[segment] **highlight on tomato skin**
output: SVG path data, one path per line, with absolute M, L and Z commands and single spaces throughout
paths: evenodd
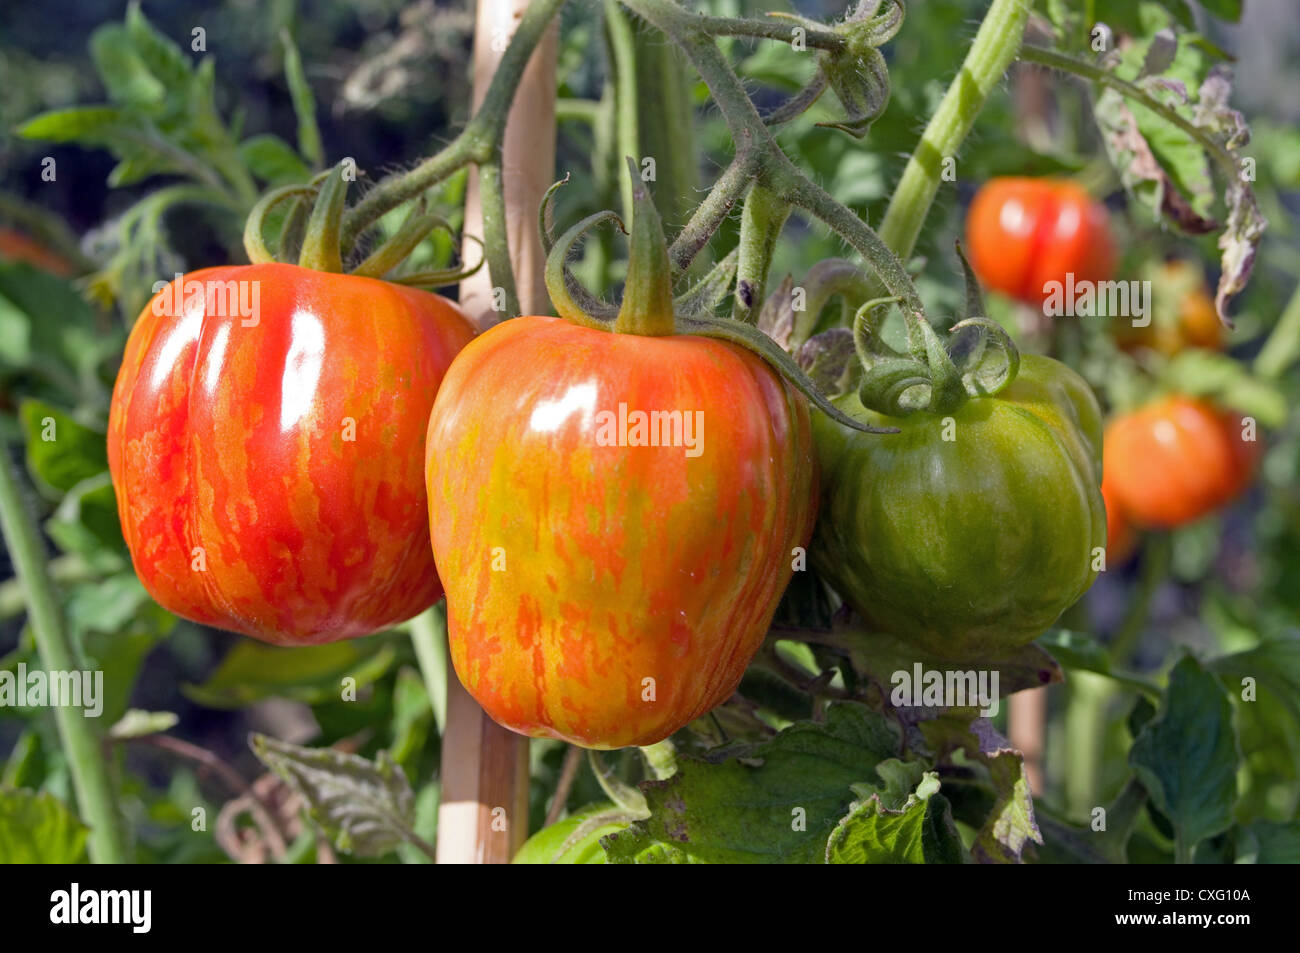
M 429 548 L 421 450 L 429 411 L 445 369 L 474 332 L 456 305 L 433 294 L 362 277 L 313 271 L 293 265 L 267 264 L 204 269 L 175 280 L 145 308 L 131 331 L 110 407 L 108 456 L 124 534 L 137 573 L 156 602 L 184 618 L 282 645 L 312 644 L 368 634 L 416 615 L 443 595 Z
M 1048 294 L 1045 288 L 1051 281 L 1064 283 L 1070 274 L 1076 282 L 1109 280 L 1115 267 L 1116 253 L 1107 210 L 1076 183 L 1061 179 L 1017 177 L 992 178 L 976 194 L 966 216 L 966 240 L 972 267 L 985 285 L 1032 306 L 1041 306 Z
M 1104 454 L 1108 477 L 1118 504 L 1137 526 L 1156 529 L 1173 529 L 1195 521 L 1234 500 L 1249 486 L 1260 458 L 1260 443 L 1244 425 L 1243 418 L 1206 400 L 1174 394 L 1115 418 L 1107 428 Z
M 525 316 L 497 325 L 472 342 L 449 369 L 430 418 L 427 451 L 430 532 L 439 572 L 447 587 L 449 642 L 455 671 L 469 692 L 496 722 L 529 736 L 559 738 L 591 749 L 656 743 L 730 697 L 761 642 L 792 574 L 795 547 L 806 546 L 813 528 L 816 479 L 809 410 L 802 398 L 757 356 L 732 343 L 691 335 L 645 336 L 596 330 L 551 317 Z M 652 446 L 611 438 L 610 421 L 624 411 L 699 413 L 700 446 Z

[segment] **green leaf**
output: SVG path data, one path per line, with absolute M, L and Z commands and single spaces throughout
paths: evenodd
M 310 174 L 308 167 L 291 147 L 279 137 L 269 134 L 264 134 L 249 138 L 240 144 L 239 151 L 241 158 L 254 175 L 268 184 L 276 186 L 306 181 Z
M 0 790 L 0 864 L 61 864 L 86 862 L 85 845 L 89 831 L 72 811 L 48 792 L 37 793 L 30 790 Z
M 67 491 L 84 479 L 102 474 L 107 468 L 106 435 L 81 424 L 64 411 L 40 400 L 28 399 L 20 403 L 19 414 L 26 442 L 28 467 L 34 476 L 47 487 L 57 491 Z
M 97 28 L 91 36 L 90 49 L 95 65 L 106 87 L 111 101 L 129 106 L 145 108 L 160 105 L 166 96 L 166 87 L 150 70 L 135 48 L 130 32 L 125 26 L 111 23 Z
M 1189 655 L 1174 666 L 1166 696 L 1157 716 L 1145 725 L 1130 749 L 1129 760 L 1156 807 L 1170 820 L 1188 852 L 1199 842 L 1225 830 L 1231 825 L 1231 809 L 1236 796 L 1236 775 L 1239 759 L 1230 703 L 1218 680 Z
M 1300 864 L 1300 821 L 1280 822 L 1260 820 L 1245 826 L 1238 831 L 1236 863 L 1280 864 Z
M 972 846 L 972 856 L 980 862 L 999 863 L 1019 863 L 1028 843 L 1043 844 L 1043 839 L 1038 826 L 1021 753 L 999 734 L 987 718 L 970 718 L 955 711 L 921 722 L 918 727 L 929 748 L 937 757 L 946 759 L 958 751 L 963 752 L 966 761 L 977 769 L 995 796 Z
M 940 786 L 937 773 L 924 771 L 919 764 L 888 760 L 877 765 L 876 772 L 886 780 L 884 786 L 856 804 L 830 835 L 827 847 L 827 862 L 832 864 L 961 863 L 961 846 L 946 799 L 937 793 Z
M 305 748 L 255 734 L 251 740 L 252 748 L 259 759 L 307 801 L 309 815 L 339 850 L 362 857 L 379 857 L 412 840 L 415 821 L 414 794 L 402 769 L 383 751 L 372 761 L 329 748 Z
M 19 127 L 16 132 L 24 138 L 60 142 L 78 141 L 89 143 L 99 143 L 116 130 L 122 129 L 126 122 L 122 109 L 109 106 L 84 106 L 54 110 L 37 115 Z
M 281 32 L 281 39 L 284 51 L 284 64 L 286 79 L 289 86 L 293 106 L 298 122 L 297 134 L 299 150 L 315 168 L 323 165 L 323 151 L 315 114 L 316 108 L 314 96 L 304 73 L 299 52 L 288 29 Z
M 1231 680 L 1254 679 L 1273 690 L 1290 709 L 1296 718 L 1300 720 L 1300 636 L 1291 635 L 1263 641 L 1255 648 L 1214 659 L 1207 665 L 1210 670 Z
M 127 31 L 137 55 L 142 63 L 167 91 L 169 95 L 183 99 L 192 76 L 191 63 L 181 47 L 173 40 L 157 31 L 141 11 L 137 0 L 129 5 L 126 18 Z
M 189 698 L 209 708 L 237 708 L 270 697 L 286 698 L 310 704 L 340 700 L 344 678 L 353 678 L 358 690 L 380 678 L 392 665 L 396 657 L 395 648 L 378 637 L 364 640 L 347 640 L 320 645 L 289 648 L 268 645 L 247 639 L 237 641 L 212 676 L 202 685 L 184 685 L 181 691 Z
M 1088 671 L 1108 677 L 1123 685 L 1156 697 L 1161 693 L 1155 684 L 1137 677 L 1113 672 L 1109 653 L 1104 645 L 1088 634 L 1062 629 L 1053 629 L 1038 638 L 1035 643 L 1045 649 L 1068 670 Z
M 877 783 L 873 766 L 896 756 L 900 743 L 899 728 L 881 715 L 851 702 L 829 705 L 824 723 L 802 722 L 787 728 L 770 741 L 721 749 L 705 760 L 679 756 L 677 773 L 669 779 L 641 784 L 651 815 L 603 841 L 610 862 L 825 863 L 828 838 L 856 800 L 852 786 L 858 782 Z
M 75 484 L 67 493 L 45 526 L 45 531 L 63 552 L 79 554 L 102 568 L 111 568 L 125 565 L 128 553 L 121 529 L 116 499 L 109 473 L 104 471 Z

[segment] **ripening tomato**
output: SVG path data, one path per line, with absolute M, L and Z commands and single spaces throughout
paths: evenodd
M 22 261 L 55 275 L 65 277 L 72 275 L 76 269 L 72 264 L 56 252 L 48 248 L 22 232 L 6 226 L 0 226 L 0 260 Z
M 1193 522 L 1235 498 L 1249 485 L 1257 462 L 1258 442 L 1247 437 L 1241 418 L 1200 399 L 1175 394 L 1114 419 L 1106 431 L 1104 454 L 1107 476 L 1119 506 L 1141 527 L 1170 529 Z
M 802 397 L 761 359 L 739 345 L 695 335 L 619 333 L 534 315 L 505 321 L 474 340 L 450 367 L 431 414 L 426 452 L 431 534 L 438 569 L 447 586 L 450 650 L 456 672 L 470 693 L 496 722 L 523 734 L 564 739 L 593 749 L 655 743 L 730 697 L 760 644 L 792 573 L 793 549 L 807 544 L 815 516 L 815 468 L 808 409 Z
M 1155 271 L 1152 283 L 1152 310 L 1149 323 L 1141 327 L 1134 327 L 1130 321 L 1120 320 L 1114 324 L 1116 340 L 1125 351 L 1147 348 L 1170 357 L 1190 348 L 1218 350 L 1223 346 L 1223 326 L 1218 316 L 1213 298 L 1198 266 L 1186 261 L 1171 261 L 1163 264 Z
M 1107 210 L 1077 184 L 1067 180 L 1014 177 L 993 178 L 978 191 L 967 214 L 966 232 L 971 264 L 983 284 L 1037 307 L 1047 298 L 1046 283 L 1066 281 L 1067 274 L 1072 274 L 1074 282 L 1108 280 L 1115 266 L 1115 250 L 1109 228 Z
M 457 306 L 436 295 L 364 277 L 314 271 L 285 263 L 206 269 L 174 282 L 146 307 L 131 332 L 111 402 L 108 453 L 123 529 L 138 576 L 159 604 L 183 617 L 283 645 L 310 644 L 363 635 L 418 614 L 442 595 L 428 541 L 421 449 L 429 412 L 446 367 L 474 333 Z
M 1044 356 L 1025 354 L 1014 381 L 993 396 L 972 398 L 943 415 L 924 411 L 897 419 L 865 409 L 855 392 L 835 400 L 843 412 L 870 424 L 900 428 L 892 435 L 862 434 L 818 414 L 813 423 L 823 474 L 823 501 L 811 554 L 814 567 L 875 631 L 888 633 L 939 656 L 961 660 L 984 658 L 1031 641 L 1045 631 L 1094 583 L 1094 552 L 1104 543 L 1105 515 L 1099 488 L 1102 428 L 1099 404 L 1085 381 L 1069 367 Z

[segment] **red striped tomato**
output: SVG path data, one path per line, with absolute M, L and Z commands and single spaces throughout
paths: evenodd
M 457 306 L 435 295 L 363 277 L 320 272 L 292 265 L 268 264 L 204 269 L 172 283 L 144 310 L 131 332 L 112 399 L 108 451 L 124 534 L 142 583 L 162 606 L 188 619 L 284 645 L 312 644 L 367 634 L 417 614 L 442 596 L 428 541 L 421 451 L 429 412 L 446 367 L 474 333 Z
M 596 749 L 655 743 L 728 698 L 760 644 L 792 572 L 792 549 L 807 545 L 815 513 L 815 474 L 809 414 L 805 401 L 758 357 L 741 347 L 709 338 L 611 333 L 547 317 L 523 317 L 504 322 L 473 341 L 449 369 L 430 419 L 426 460 L 433 551 L 447 590 L 451 657 L 463 685 L 496 721 L 524 735 L 559 738 Z

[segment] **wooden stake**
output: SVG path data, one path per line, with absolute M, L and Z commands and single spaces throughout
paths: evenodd
M 437 856 L 438 863 L 507 863 L 528 834 L 529 740 L 494 724 L 466 692 L 449 665 L 446 727 L 443 738 Z M 558 27 L 553 24 L 537 47 L 524 74 L 508 120 L 502 163 L 507 215 L 507 233 L 521 305 L 526 313 L 549 313 L 550 306 L 543 282 L 544 257 L 537 232 L 537 209 L 547 188 L 554 181 L 556 60 Z M 529 0 L 479 0 L 475 29 L 473 97 L 476 109 Z M 481 331 L 507 316 L 493 310 L 493 287 L 486 267 L 460 285 L 460 303 Z M 466 199 L 465 234 L 482 236 L 482 216 L 476 172 L 471 170 Z M 462 254 L 471 261 L 481 252 L 477 245 L 466 241 Z

